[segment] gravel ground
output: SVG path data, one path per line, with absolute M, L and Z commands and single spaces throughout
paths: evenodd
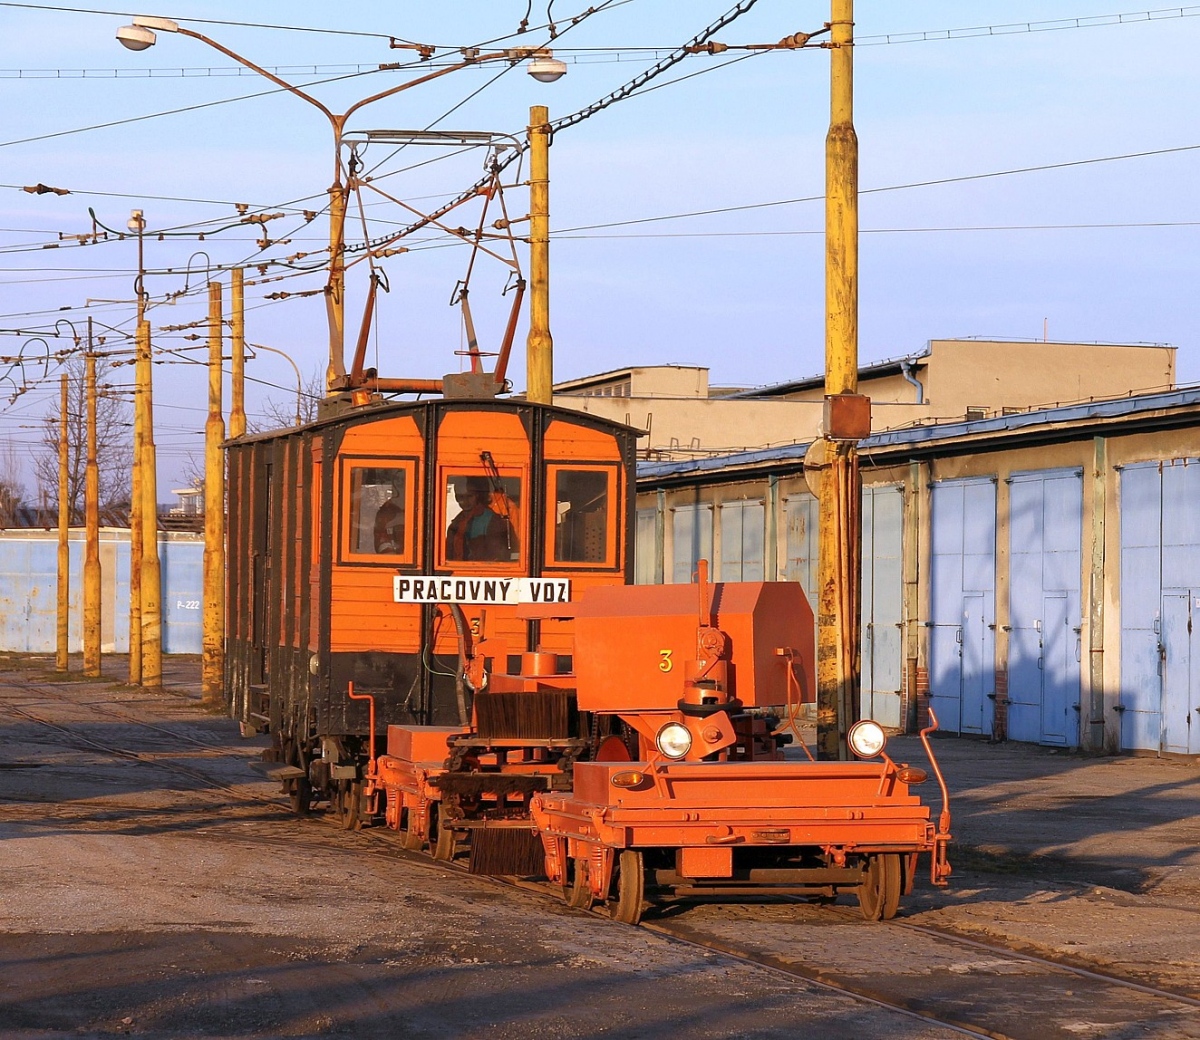
M 569 910 L 556 900 L 456 874 L 384 847 L 369 834 L 351 834 L 283 812 L 277 789 L 254 766 L 263 741 L 241 741 L 230 721 L 201 713 L 192 689 L 181 680 L 160 696 L 109 684 L 55 683 L 38 692 L 0 662 L 0 994 L 0 1037 L 350 1037 L 943 1037 L 948 1031 L 640 930 Z M 938 741 L 953 794 L 956 875 L 948 892 L 921 883 L 902 911 L 902 918 L 1200 995 L 1200 839 L 1200 772 L 1194 764 L 1060 755 L 1040 749 Z M 684 917 L 791 952 L 828 942 L 786 907 L 692 907 Z M 819 928 L 867 972 L 887 973 L 894 951 L 875 926 L 861 924 Z M 136 758 L 116 758 L 87 740 L 135 750 Z M 122 720 L 129 712 L 155 719 L 155 731 Z M 895 757 L 920 762 L 921 753 L 901 740 Z M 51 730 L 20 710 L 63 726 Z M 937 968 L 952 973 L 972 970 L 961 964 Z

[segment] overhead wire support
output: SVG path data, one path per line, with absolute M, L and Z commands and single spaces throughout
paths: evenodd
M 581 122 L 597 112 L 629 97 L 650 81 L 702 48 L 712 36 L 750 10 L 758 0 L 740 0 L 736 5 L 690 40 L 687 44 L 677 48 L 668 55 L 636 76 L 624 85 L 598 101 L 570 115 L 551 121 L 550 126 L 551 144 L 556 131 Z
M 616 90 L 599 100 L 574 113 L 549 122 L 550 143 L 558 130 L 578 124 L 597 112 L 631 96 L 652 80 L 696 52 L 716 33 L 746 13 L 756 4 L 758 0 L 740 0 L 736 5 L 690 40 Z M 369 250 L 382 247 L 427 227 L 464 202 L 479 194 L 493 178 L 489 175 L 477 181 L 468 189 L 414 223 L 393 233 L 363 243 L 360 248 Z M 497 166 L 493 174 L 497 175 L 522 156 L 528 147 L 528 142 L 520 142 Z

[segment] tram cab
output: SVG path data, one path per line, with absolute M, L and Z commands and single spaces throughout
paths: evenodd
M 469 644 L 483 639 L 497 672 L 528 651 L 553 655 L 556 670 L 572 669 L 570 621 L 518 619 L 517 604 L 552 597 L 564 603 L 592 586 L 632 581 L 633 471 L 636 430 L 579 412 L 521 401 L 442 399 L 356 407 L 304 427 L 240 438 L 227 444 L 229 470 L 228 627 L 226 682 L 233 714 L 246 729 L 271 730 L 279 759 L 295 771 L 298 785 L 354 779 L 368 751 L 368 708 L 345 695 L 349 683 L 375 697 L 374 736 L 386 734 L 388 724 L 456 725 L 468 720 L 470 691 L 463 688 L 463 659 Z

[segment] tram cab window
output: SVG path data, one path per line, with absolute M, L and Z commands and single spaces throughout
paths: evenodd
M 521 482 L 519 478 L 450 473 L 447 478 L 445 493 L 447 525 L 444 559 L 451 561 L 510 562 L 520 560 L 520 546 L 518 541 Z
M 557 563 L 610 564 L 612 549 L 609 523 L 614 475 L 610 468 L 583 469 L 552 467 L 553 505 L 553 560 Z
M 406 515 L 408 474 L 405 468 L 382 466 L 351 466 L 350 471 L 350 485 L 349 550 L 351 554 L 401 555 L 406 553 L 408 530 Z

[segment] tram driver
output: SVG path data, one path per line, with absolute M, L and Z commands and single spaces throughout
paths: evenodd
M 452 560 L 507 561 L 513 559 L 518 550 L 516 536 L 510 520 L 492 508 L 492 489 L 487 477 L 462 477 L 453 479 L 454 494 L 460 510 L 451 521 L 447 532 L 446 559 Z
M 375 553 L 399 553 L 403 551 L 404 541 L 404 500 L 401 478 L 397 477 L 388 488 L 388 496 L 381 504 L 376 512 L 373 525 L 373 534 Z

